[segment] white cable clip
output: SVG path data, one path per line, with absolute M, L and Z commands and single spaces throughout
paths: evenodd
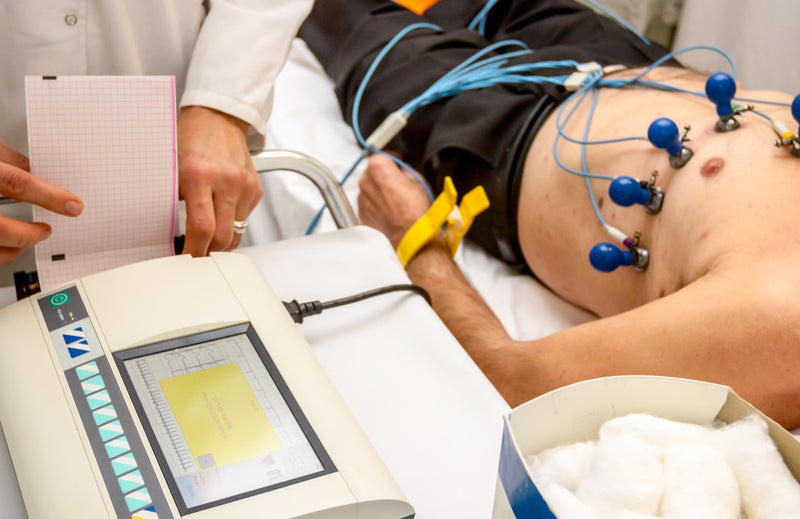
M 567 91 L 574 92 L 580 89 L 586 82 L 592 73 L 603 69 L 597 62 L 589 62 L 587 63 L 583 63 L 578 65 L 575 72 L 574 72 L 565 80 L 564 85 Z
M 773 120 L 772 124 L 775 131 L 779 136 L 782 140 L 789 141 L 795 138 L 795 134 L 788 129 L 782 122 L 777 120 Z
M 616 240 L 620 243 L 624 244 L 628 237 L 626 234 L 617 228 L 607 224 L 604 227 L 608 235 L 612 238 Z
M 399 109 L 389 115 L 367 139 L 366 144 L 368 148 L 382 150 L 405 126 L 410 114 L 403 109 Z
M 596 62 L 589 62 L 583 63 L 578 65 L 577 70 L 581 72 L 585 72 L 588 73 L 593 72 L 598 70 L 602 70 L 601 65 Z
M 625 65 L 619 64 L 614 64 L 612 65 L 608 65 L 602 68 L 604 75 L 628 69 Z

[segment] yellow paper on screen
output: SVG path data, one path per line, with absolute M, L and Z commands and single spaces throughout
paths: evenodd
M 221 366 L 166 379 L 160 381 L 161 387 L 195 461 L 202 470 L 222 466 L 265 455 L 283 449 L 282 444 L 240 368 L 236 363 Z

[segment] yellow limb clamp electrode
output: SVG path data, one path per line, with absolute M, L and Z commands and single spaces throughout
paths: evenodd
M 442 231 L 442 226 L 445 226 L 445 242 L 454 257 L 463 236 L 468 232 L 476 216 L 488 208 L 490 204 L 487 196 L 482 186 L 478 186 L 463 196 L 460 206 L 456 207 L 457 192 L 450 176 L 444 178 L 443 191 L 435 200 L 429 209 L 405 234 L 398 245 L 397 254 L 404 269 L 418 251 L 428 243 Z

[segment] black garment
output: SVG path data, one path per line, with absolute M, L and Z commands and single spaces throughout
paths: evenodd
M 486 0 L 441 0 L 420 16 L 390 1 L 372 0 L 319 0 L 299 32 L 335 83 L 337 96 L 346 119 L 350 121 L 354 96 L 373 59 L 398 32 L 411 24 L 425 22 L 440 26 L 445 30 L 420 29 L 410 32 L 385 57 L 371 79 L 361 101 L 358 123 L 365 138 L 391 113 L 419 95 L 448 71 L 493 42 L 517 38 L 535 51 L 512 62 L 525 63 L 567 59 L 582 62 L 596 61 L 602 65 L 621 64 L 633 67 L 647 65 L 666 54 L 665 48 L 647 44 L 611 19 L 599 15 L 571 0 L 500 0 L 486 17 L 485 36 L 466 28 L 483 6 Z M 388 146 L 424 175 L 437 193 L 441 190 L 445 175 L 451 176 L 460 195 L 480 184 L 486 189 L 492 207 L 477 218 L 468 236 L 490 253 L 514 265 L 525 266 L 517 239 L 517 201 L 525 156 L 539 126 L 568 93 L 561 87 L 553 85 L 512 85 L 467 91 L 420 108 L 411 115 L 407 126 Z M 555 69 L 536 73 L 540 75 L 562 75 L 572 70 Z

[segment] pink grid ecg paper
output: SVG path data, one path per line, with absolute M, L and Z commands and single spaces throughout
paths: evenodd
M 163 76 L 136 77 L 126 76 L 26 77 L 29 150 L 32 173 L 79 196 L 84 203 L 84 212 L 77 218 L 65 217 L 34 206 L 34 220 L 46 222 L 53 227 L 53 235 L 36 246 L 36 262 L 41 287 L 45 290 L 86 275 L 130 263 L 173 254 L 173 231 L 177 193 L 176 143 L 174 78 Z

